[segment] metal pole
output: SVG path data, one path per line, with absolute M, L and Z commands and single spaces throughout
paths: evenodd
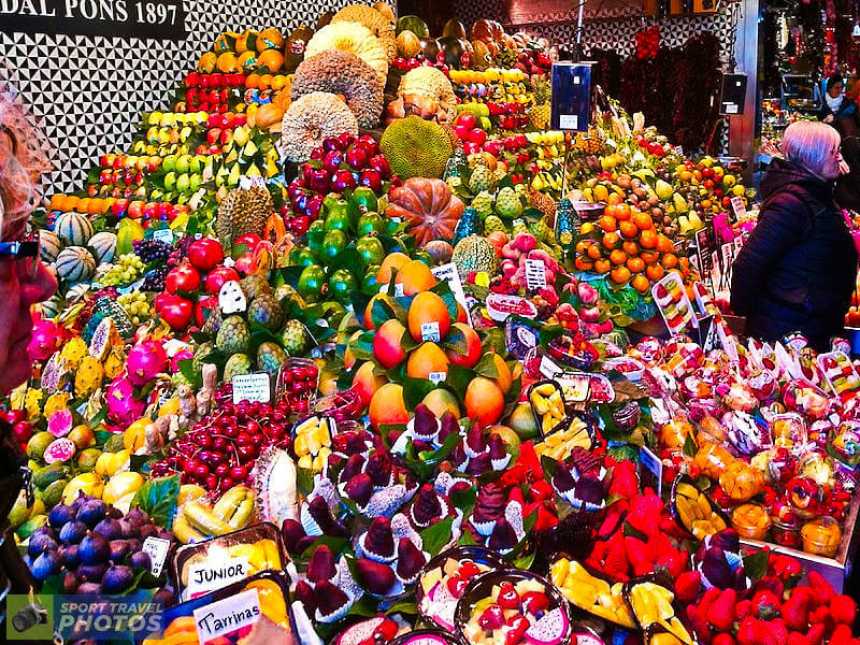
M 579 0 L 577 23 L 576 38 L 577 49 L 579 52 L 582 38 L 584 17 L 584 8 L 586 0 Z

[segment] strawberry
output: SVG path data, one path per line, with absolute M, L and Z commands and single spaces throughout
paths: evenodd
M 648 557 L 648 548 L 646 543 L 635 537 L 627 535 L 624 539 L 628 559 L 633 569 L 634 576 L 642 576 L 653 570 L 653 560 Z
M 520 598 L 512 583 L 508 582 L 503 582 L 500 587 L 497 599 L 498 605 L 503 609 L 519 609 Z
M 446 585 L 452 596 L 459 599 L 470 582 L 467 579 L 457 576 L 452 576 L 447 579 Z
M 780 605 L 780 599 L 771 591 L 767 590 L 758 591 L 753 597 L 752 602 L 752 614 L 757 617 L 765 619 L 769 619 L 779 615 Z
M 480 568 L 473 562 L 468 560 L 461 563 L 458 570 L 458 575 L 466 579 L 473 577 L 481 572 Z
M 540 611 L 546 610 L 549 605 L 549 599 L 545 593 L 536 591 L 531 591 L 524 594 L 521 598 L 522 609 L 532 614 L 535 614 Z
M 766 623 L 769 632 L 776 645 L 787 645 L 788 639 L 788 631 L 784 622 L 782 619 L 775 619 Z
M 504 614 L 502 609 L 499 605 L 494 603 L 487 607 L 478 619 L 478 622 L 482 629 L 490 631 L 500 628 L 504 625 Z
M 804 593 L 797 593 L 801 590 L 796 590 L 786 602 L 782 605 L 781 612 L 786 624 L 790 629 L 797 630 L 805 630 L 808 626 L 808 617 L 809 597 Z
M 736 641 L 730 634 L 726 633 L 721 633 L 716 635 L 711 641 L 711 645 L 734 645 Z
M 689 571 L 680 575 L 675 582 L 675 595 L 677 600 L 684 604 L 693 602 L 699 595 L 701 588 L 701 574 L 697 571 Z
M 828 604 L 822 604 L 812 611 L 809 617 L 809 622 L 812 624 L 822 624 L 826 626 L 829 626 L 833 623 Z
M 740 621 L 744 619 L 750 612 L 751 606 L 751 602 L 748 600 L 743 600 L 737 603 L 735 614 L 736 612 L 736 619 Z
M 813 624 L 807 632 L 806 637 L 810 644 L 811 645 L 820 645 L 824 640 L 826 632 L 826 625 L 819 623 L 817 624 Z
M 857 606 L 853 598 L 846 595 L 834 595 L 830 600 L 829 608 L 833 621 L 838 624 L 853 625 L 856 616 Z
M 793 631 L 789 633 L 788 645 L 810 645 L 810 641 L 806 637 L 806 636 L 799 632 Z
M 689 623 L 701 641 L 706 642 L 710 635 L 710 629 L 706 620 L 705 621 L 704 613 L 698 605 L 689 604 L 686 608 L 686 615 Z
M 758 620 L 752 616 L 748 616 L 742 620 L 737 631 L 737 641 L 738 645 L 760 645 L 758 638 Z
M 730 630 L 735 618 L 735 608 L 737 597 L 735 589 L 726 589 L 721 592 L 719 596 L 710 606 L 707 612 L 707 620 L 710 625 L 714 627 L 716 631 L 723 632 Z
M 828 641 L 830 645 L 849 645 L 854 642 L 850 626 L 844 624 L 840 624 L 835 628 Z
M 755 592 L 769 590 L 778 598 L 782 598 L 784 591 L 784 585 L 780 579 L 774 576 L 767 575 L 761 578 L 756 584 L 754 588 Z

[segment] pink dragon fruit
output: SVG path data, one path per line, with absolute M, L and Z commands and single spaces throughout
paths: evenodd
M 161 344 L 156 341 L 145 341 L 132 348 L 127 357 L 128 379 L 133 386 L 143 386 L 150 382 L 160 373 L 166 370 L 168 363 L 168 358 Z
M 34 319 L 31 338 L 28 347 L 28 353 L 31 360 L 47 360 L 62 344 L 65 334 L 63 327 L 49 320 L 39 319 Z
M 526 641 L 531 645 L 557 645 L 565 641 L 569 636 L 570 628 L 570 624 L 566 614 L 559 606 L 554 609 L 549 611 L 536 622 L 530 626 L 525 633 Z
M 180 365 L 181 361 L 193 359 L 193 352 L 189 349 L 184 349 L 179 351 L 170 358 L 170 372 L 173 374 L 180 372 Z
M 129 379 L 124 376 L 119 376 L 111 382 L 106 391 L 105 399 L 110 421 L 118 425 L 127 426 L 142 416 L 145 409 L 145 403 L 135 397 L 134 387 Z

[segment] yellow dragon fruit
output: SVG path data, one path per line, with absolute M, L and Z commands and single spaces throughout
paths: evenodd
M 75 337 L 66 343 L 61 352 L 61 356 L 68 364 L 72 369 L 76 369 L 80 364 L 82 359 L 87 355 L 88 351 L 87 345 L 81 337 Z
M 125 355 L 122 346 L 117 345 L 111 349 L 104 363 L 104 373 L 107 378 L 113 379 L 121 373 L 125 367 Z
M 69 392 L 57 392 L 49 396 L 44 405 L 43 414 L 45 418 L 49 418 L 55 411 L 66 409 L 70 398 Z
M 24 400 L 24 406 L 27 412 L 28 418 L 35 419 L 40 416 L 43 397 L 43 393 L 41 389 L 35 388 L 29 388 L 26 392 Z
M 100 362 L 95 358 L 91 356 L 85 356 L 78 367 L 75 378 L 75 394 L 77 398 L 82 398 L 87 397 L 100 386 L 104 375 L 104 371 Z

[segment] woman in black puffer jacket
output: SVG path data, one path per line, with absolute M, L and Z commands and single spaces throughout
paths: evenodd
M 831 336 L 840 334 L 855 284 L 857 265 L 857 253 L 852 239 L 834 202 L 833 185 L 840 172 L 840 136 L 834 129 L 822 123 L 798 122 L 786 129 L 782 143 L 783 159 L 774 159 L 761 185 L 762 204 L 758 223 L 734 263 L 730 303 L 734 311 L 747 318 L 746 334 L 768 341 L 778 340 L 790 332 L 799 331 L 809 338 L 811 345 L 818 350 L 828 349 Z

